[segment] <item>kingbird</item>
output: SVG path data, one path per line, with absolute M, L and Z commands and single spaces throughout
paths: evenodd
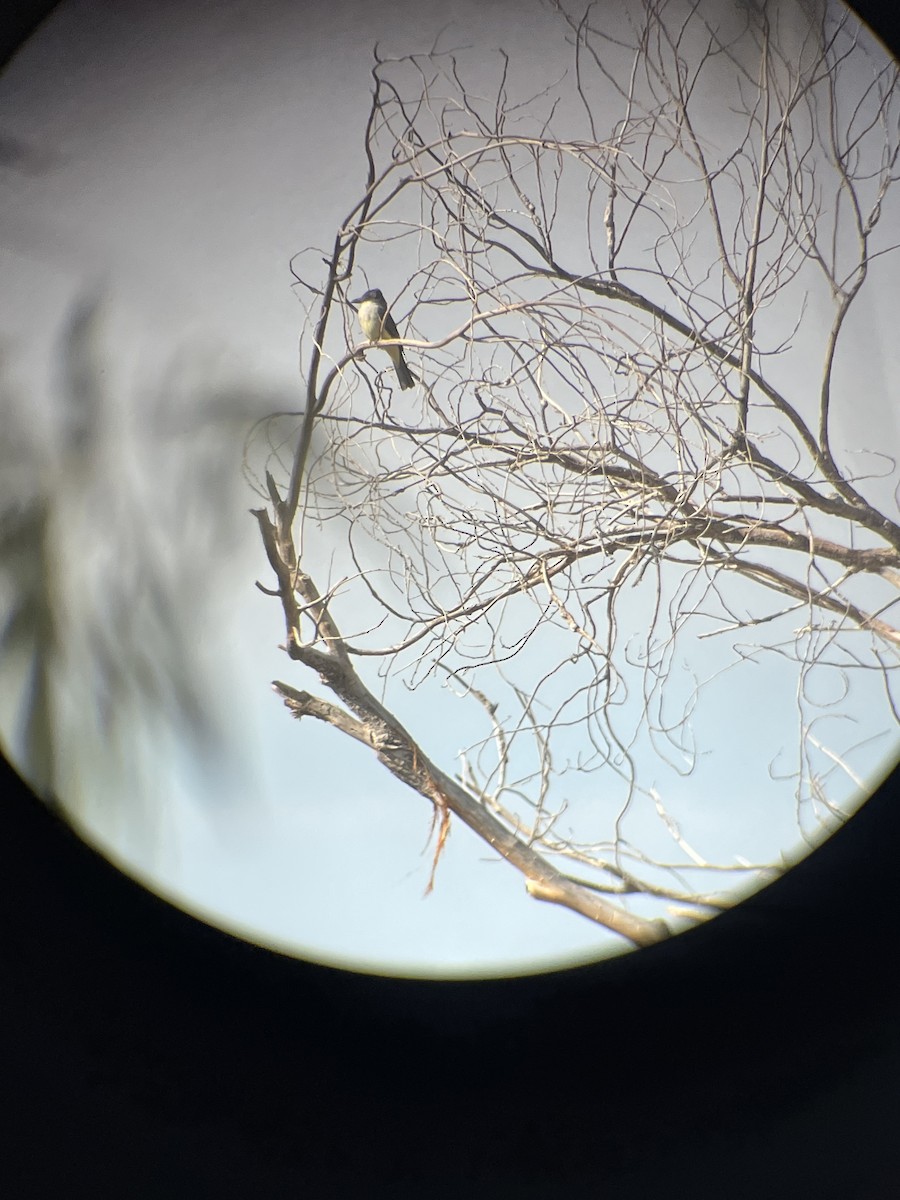
M 399 339 L 400 335 L 381 291 L 377 289 L 370 289 L 360 299 L 350 302 L 356 307 L 360 325 L 365 335 L 373 345 L 384 339 Z M 394 364 L 401 390 L 409 389 L 415 387 L 415 380 L 406 363 L 402 346 L 383 346 Z

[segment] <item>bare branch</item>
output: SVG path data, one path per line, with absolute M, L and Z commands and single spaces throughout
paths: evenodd
M 826 739 L 820 721 L 849 723 L 867 677 L 884 686 L 886 723 L 897 720 L 889 682 L 900 645 L 900 536 L 894 463 L 876 434 L 854 450 L 833 432 L 857 401 L 845 381 L 857 374 L 848 336 L 854 306 L 895 248 L 883 228 L 900 157 L 897 69 L 878 65 L 850 18 L 823 12 L 784 24 L 763 7 L 641 1 L 604 21 L 554 5 L 574 55 L 574 73 L 534 96 L 514 97 L 514 64 L 501 54 L 495 86 L 472 88 L 454 54 L 377 60 L 364 144 L 365 186 L 303 285 L 310 299 L 303 418 L 275 416 L 247 451 L 264 441 L 267 510 L 255 512 L 284 613 L 287 655 L 315 674 L 337 703 L 277 683 L 291 712 L 320 719 L 370 747 L 384 766 L 433 804 L 439 858 L 452 812 L 524 875 L 531 896 L 566 906 L 642 945 L 664 936 L 667 926 L 631 912 L 628 898 L 700 919 L 728 902 L 715 879 L 771 879 L 785 864 L 707 851 L 654 779 L 688 777 L 705 755 L 697 718 L 712 679 L 768 661 L 793 674 L 798 752 L 785 776 L 800 837 L 821 836 L 846 814 L 869 740 Z M 460 780 L 441 772 L 391 706 L 394 684 L 429 690 L 440 670 L 487 730 L 463 752 Z M 359 345 L 343 291 L 373 247 L 388 244 L 407 278 L 390 292 L 399 338 Z M 403 346 L 418 386 L 394 393 L 386 348 Z M 319 588 L 311 566 L 320 530 L 334 562 Z M 692 662 L 709 645 L 732 657 L 705 678 Z M 381 672 L 382 700 L 361 679 L 363 666 Z M 556 865 L 574 862 L 585 877 L 575 879 Z

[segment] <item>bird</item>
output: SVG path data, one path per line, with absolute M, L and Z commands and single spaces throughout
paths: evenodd
M 379 289 L 369 289 L 361 298 L 350 302 L 356 309 L 362 331 L 371 343 L 375 344 L 384 339 L 400 339 L 400 334 L 389 310 L 383 294 Z M 415 387 L 415 380 L 406 363 L 402 346 L 383 346 L 394 364 L 401 390 L 409 389 Z

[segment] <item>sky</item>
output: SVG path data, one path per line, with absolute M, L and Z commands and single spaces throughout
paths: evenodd
M 455 821 L 432 894 L 424 898 L 431 860 L 429 805 L 389 777 L 362 748 L 323 726 L 293 722 L 269 686 L 278 677 L 306 687 L 286 664 L 279 608 L 253 584 L 268 579 L 250 509 L 259 501 L 241 482 L 243 439 L 254 416 L 303 407 L 297 347 L 301 313 L 288 266 L 294 253 L 332 241 L 335 219 L 357 196 L 365 173 L 358 149 L 369 100 L 373 44 L 389 55 L 453 45 L 475 76 L 493 77 L 500 46 L 515 64 L 509 86 L 535 92 L 560 78 L 570 59 L 552 12 L 539 4 L 392 4 L 387 23 L 363 3 L 315 4 L 216 0 L 203 4 L 79 1 L 61 5 L 0 79 L 2 130 L 34 151 L 24 168 L 3 171 L 0 237 L 4 303 L 5 399 L 33 431 L 33 455 L 61 497 L 72 480 L 50 450 L 60 419 L 60 344 L 75 304 L 92 298 L 91 350 L 103 381 L 103 439 L 81 480 L 84 507 L 63 505 L 55 537 L 90 572 L 91 585 L 65 599 L 73 630 L 104 610 L 104 579 L 127 574 L 135 597 L 168 579 L 176 599 L 165 652 L 197 669 L 210 721 L 227 737 L 197 763 L 195 741 L 174 722 L 147 723 L 128 708 L 91 725 L 79 688 L 69 687 L 60 709 L 74 736 L 64 798 L 81 833 L 128 871 L 191 912 L 253 940 L 356 969 L 422 974 L 499 973 L 541 968 L 626 949 L 617 939 L 570 912 L 528 899 L 519 876 Z M 693 813 L 708 847 L 737 830 L 749 859 L 790 845 L 787 826 L 774 828 L 765 799 L 780 749 L 765 730 L 792 719 L 794 700 L 779 673 L 764 665 L 750 694 L 734 690 L 728 673 L 709 686 L 722 729 L 740 724 L 743 736 L 715 744 L 676 797 Z M 410 697 L 403 718 L 419 720 L 423 741 L 452 756 L 465 746 L 470 732 L 451 697 L 430 697 L 427 713 Z M 869 396 L 883 395 L 897 362 L 885 307 L 871 302 L 865 332 L 884 353 L 868 354 Z M 127 507 L 112 514 L 111 549 L 85 544 L 108 495 L 119 495 L 125 479 L 134 486 Z M 0 698 L 0 728 L 14 745 L 21 677 Z M 886 770 L 897 744 L 883 735 L 867 770 Z M 141 527 L 126 561 L 115 519 Z M 147 628 L 147 656 L 160 629 L 137 607 L 134 628 Z M 699 648 L 692 669 L 711 675 L 717 660 Z M 196 480 L 207 481 L 211 512 L 191 499 Z M 372 253 L 366 267 L 391 280 L 384 258 Z M 768 697 L 765 713 L 747 702 L 747 694 Z M 70 662 L 91 651 L 72 640 Z

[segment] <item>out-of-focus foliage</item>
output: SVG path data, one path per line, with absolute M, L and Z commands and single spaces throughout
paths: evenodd
M 211 766 L 227 758 L 224 711 L 210 672 L 217 656 L 210 628 L 215 619 L 217 588 L 241 562 L 240 433 L 260 401 L 248 392 L 185 384 L 183 370 L 172 369 L 158 393 L 145 395 L 136 406 L 109 391 L 103 306 L 89 297 L 76 305 L 59 337 L 54 392 L 44 410 L 15 394 L 7 394 L 0 468 L 0 689 L 6 750 L 41 796 L 75 809 L 96 791 L 121 798 L 148 793 L 166 755 L 195 755 Z

